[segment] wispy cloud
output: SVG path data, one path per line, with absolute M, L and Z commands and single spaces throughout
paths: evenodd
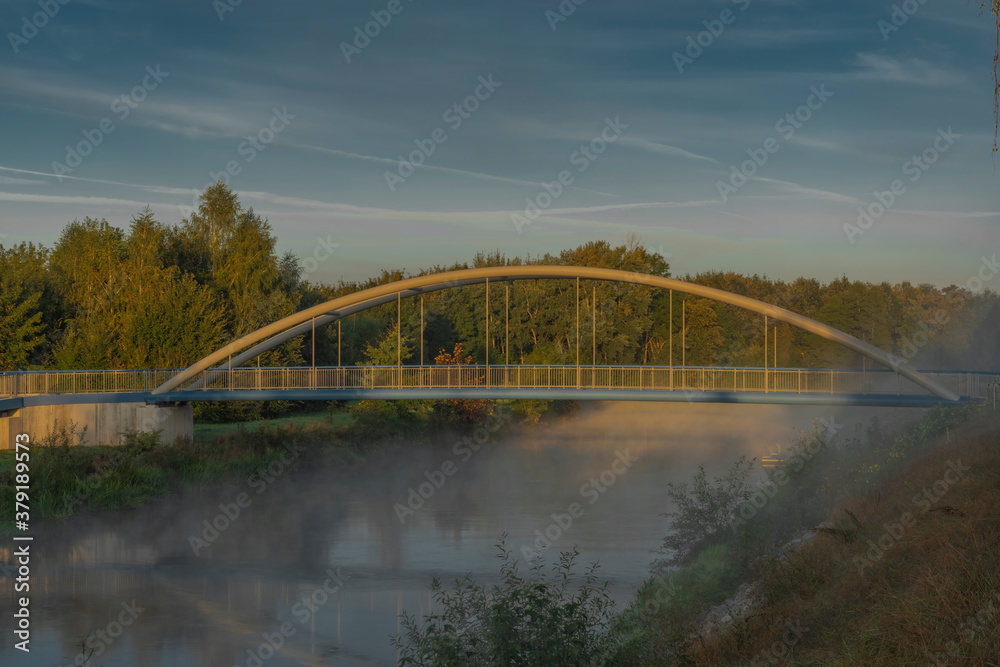
M 141 208 L 151 203 L 116 198 L 63 195 L 51 195 L 15 193 L 0 191 L 0 201 L 24 202 L 54 204 L 65 204 L 99 206 L 116 206 L 136 208 Z
M 250 116 L 247 105 L 241 105 L 239 114 L 229 108 L 223 110 L 216 101 L 210 104 L 218 108 L 213 110 L 204 99 L 190 98 L 173 102 L 158 98 L 162 93 L 154 93 L 141 103 L 141 112 L 132 113 L 123 121 L 129 124 L 148 127 L 190 138 L 237 136 L 258 129 L 261 121 Z M 16 68 L 2 67 L 3 82 L 0 88 L 12 99 L 32 99 L 44 110 L 59 114 L 70 114 L 89 119 L 109 118 L 115 122 L 123 122 L 111 108 L 113 101 L 129 88 L 102 93 L 98 89 L 101 84 L 80 82 L 41 72 L 28 73 Z M 135 83 L 141 81 L 146 72 L 140 69 L 136 75 Z M 179 96 L 175 91 L 171 96 L 176 101 Z M 166 78 L 164 85 L 169 87 L 171 80 Z
M 825 190 L 807 187 L 796 183 L 782 180 L 762 177 L 750 177 L 750 180 L 759 181 L 773 185 L 778 189 L 787 193 L 791 196 L 826 200 L 844 203 L 857 204 L 862 204 L 862 202 L 856 198 Z
M 545 216 L 596 213 L 618 210 L 637 209 L 684 208 L 710 206 L 720 204 L 719 200 L 695 200 L 697 201 L 674 202 L 645 202 L 584 207 L 555 209 L 549 209 L 545 211 Z
M 496 182 L 501 182 L 520 186 L 543 187 L 542 182 L 498 176 L 474 171 L 443 167 L 424 164 L 425 165 L 412 165 L 419 170 L 427 170 L 457 175 Z M 296 147 L 356 159 L 383 164 L 390 165 L 395 169 L 400 164 L 398 160 L 332 149 L 324 147 L 298 144 L 288 144 Z M 617 196 L 608 193 L 577 187 L 572 187 L 576 190 L 604 196 Z
M 718 164 L 717 160 L 674 146 L 641 138 L 629 137 L 622 137 L 618 139 L 620 143 L 653 153 L 696 160 L 700 160 Z
M 1000 218 L 1000 211 L 978 211 L 962 212 L 940 211 L 922 210 L 900 209 L 892 209 L 895 213 L 921 216 L 936 217 L 959 219 L 967 219 L 990 218 L 995 217 Z
M 411 211 L 372 207 L 367 207 L 278 195 L 266 192 L 242 191 L 241 196 L 274 204 L 303 209 L 321 210 L 348 216 L 369 217 L 379 217 L 389 219 L 448 219 L 459 220 L 477 216 L 502 216 L 509 219 L 511 210 L 435 211 Z M 617 210 L 695 207 L 717 205 L 719 200 L 702 200 L 681 202 L 643 202 L 601 205 L 586 207 L 556 208 L 548 209 L 543 213 L 547 216 L 594 213 Z
M 198 194 L 200 190 L 189 188 L 183 188 L 129 183 L 109 180 L 95 179 L 65 175 L 58 175 L 50 173 L 0 166 L 0 171 L 5 171 L 47 177 L 53 179 L 65 179 L 75 181 L 94 183 L 139 189 L 160 194 L 183 195 Z M 26 181 L 30 183 L 43 183 L 43 181 Z
M 967 79 L 963 74 L 942 68 L 922 59 L 916 58 L 897 59 L 886 55 L 862 52 L 857 55 L 852 63 L 860 69 L 853 74 L 857 78 L 900 83 L 909 83 L 927 86 L 954 85 L 962 83 Z
M 10 177 L 0 176 L 0 184 L 5 185 L 42 185 L 46 183 L 45 181 L 28 179 L 23 179 Z

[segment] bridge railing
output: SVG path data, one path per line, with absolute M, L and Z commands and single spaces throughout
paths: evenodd
M 558 388 L 806 393 L 836 393 L 927 395 L 928 391 L 891 370 L 725 368 L 705 367 L 519 365 L 513 366 L 457 365 L 419 366 L 258 368 L 246 367 L 229 370 L 211 370 L 191 379 L 186 388 L 204 380 L 198 388 L 204 390 L 363 389 L 399 388 Z M 0 374 L 0 397 L 37 394 L 148 392 L 178 373 L 180 369 L 141 369 L 137 370 L 13 372 Z M 1000 374 L 944 371 L 923 371 L 940 383 L 960 395 L 981 398 L 992 398 L 992 385 L 1000 381 Z
M 928 391 L 902 376 L 887 370 L 790 369 L 624 366 L 528 366 L 443 365 L 439 366 L 375 366 L 344 368 L 241 368 L 230 371 L 210 371 L 192 379 L 192 383 L 207 379 L 199 389 L 230 390 L 429 388 L 564 388 L 807 393 L 838 393 L 928 395 Z M 987 397 L 989 384 L 1000 380 L 1000 375 L 963 372 L 930 372 L 930 376 L 962 396 Z
M 122 393 L 150 391 L 177 374 L 184 369 L 138 369 L 131 370 L 55 371 L 41 371 L 9 372 L 0 374 L 0 397 L 10 397 L 22 395 L 95 393 Z

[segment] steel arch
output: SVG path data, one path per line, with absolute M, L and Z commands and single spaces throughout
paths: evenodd
M 171 391 L 199 373 L 222 361 L 232 358 L 227 367 L 238 366 L 289 339 L 307 332 L 316 317 L 316 324 L 324 325 L 354 313 L 395 300 L 398 294 L 407 298 L 425 293 L 494 280 L 501 281 L 543 279 L 582 279 L 621 282 L 673 290 L 737 306 L 787 323 L 853 350 L 874 361 L 890 368 L 941 398 L 953 401 L 960 400 L 958 395 L 918 372 L 903 360 L 842 331 L 785 309 L 750 298 L 710 287 L 658 276 L 612 269 L 572 266 L 529 265 L 524 266 L 490 267 L 445 272 L 410 278 L 378 286 L 331 300 L 296 313 L 239 338 L 205 357 L 153 390 L 154 395 Z

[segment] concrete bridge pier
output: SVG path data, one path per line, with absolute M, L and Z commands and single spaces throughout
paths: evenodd
M 24 397 L 24 406 L 0 411 L 0 449 L 15 449 L 15 435 L 27 433 L 32 446 L 38 446 L 55 432 L 61 431 L 70 432 L 71 426 L 76 428 L 69 438 L 72 445 L 117 445 L 122 443 L 122 433 L 129 430 L 142 431 L 160 430 L 162 442 L 172 442 L 178 437 L 193 439 L 193 413 L 190 403 L 148 404 L 144 401 L 73 403 L 31 405 L 31 397 Z

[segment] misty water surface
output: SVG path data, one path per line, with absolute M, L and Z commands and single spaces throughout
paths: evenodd
M 264 650 L 264 665 L 395 665 L 396 651 L 387 637 L 398 630 L 397 617 L 402 610 L 419 615 L 433 609 L 428 587 L 433 575 L 451 581 L 469 572 L 484 583 L 498 580 L 497 541 L 504 530 L 516 556 L 552 523 L 551 515 L 577 501 L 585 511 L 559 538 L 547 558 L 576 546 L 585 565 L 598 559 L 617 600 L 625 603 L 646 577 L 666 528 L 666 482 L 689 480 L 700 462 L 719 474 L 740 455 L 758 456 L 773 443 L 789 444 L 796 428 L 809 428 L 812 418 L 835 416 L 830 408 L 636 403 L 591 404 L 568 423 L 532 430 L 528 436 L 489 443 L 469 458 L 453 453 L 451 442 L 438 449 L 414 448 L 353 470 L 300 470 L 283 475 L 258 495 L 257 488 L 208 489 L 199 496 L 179 499 L 136 510 L 78 517 L 46 523 L 36 531 L 32 563 L 32 651 L 30 656 L 14 649 L 11 636 L 0 637 L 0 664 L 73 665 L 83 636 L 104 630 L 130 607 L 136 618 L 109 645 L 95 635 L 92 646 L 105 648 L 90 661 L 92 666 L 255 665 L 250 653 L 288 622 L 292 633 L 272 657 Z M 188 539 L 239 492 L 248 492 L 252 504 L 197 557 Z M 393 507 L 450 459 L 457 470 L 421 509 L 401 523 Z M 580 488 L 606 471 L 625 450 L 637 460 L 601 492 Z M 311 594 L 318 604 L 313 614 L 300 600 Z M 324 580 L 335 592 L 324 600 Z M 339 587 L 329 576 L 338 572 L 343 581 Z

